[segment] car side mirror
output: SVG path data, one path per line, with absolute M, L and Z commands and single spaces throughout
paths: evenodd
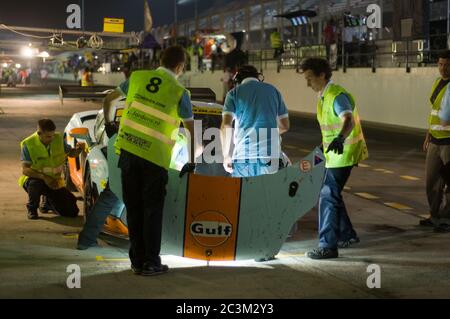
M 91 138 L 89 132 L 88 128 L 81 127 L 83 128 L 75 128 L 70 131 L 69 134 L 72 138 L 76 138 L 78 140 L 85 140 L 88 146 L 92 146 L 93 143 Z

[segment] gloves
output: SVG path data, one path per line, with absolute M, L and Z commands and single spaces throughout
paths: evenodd
M 326 153 L 328 154 L 331 151 L 339 155 L 342 155 L 344 151 L 344 145 L 345 139 L 341 134 L 336 138 L 334 139 L 328 148 Z
M 195 171 L 196 165 L 195 163 L 188 163 L 184 165 L 179 175 L 180 179 L 181 178 L 186 174 L 193 173 Z

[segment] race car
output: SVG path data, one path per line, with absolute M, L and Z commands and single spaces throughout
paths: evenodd
M 180 134 L 173 152 L 163 219 L 162 253 L 210 261 L 221 260 L 255 259 L 261 261 L 268 260 L 277 254 L 295 222 L 312 208 L 317 202 L 325 170 L 323 155 L 320 150 L 316 150 L 299 164 L 282 169 L 277 174 L 251 178 L 238 179 L 229 177 L 224 170 L 220 160 L 216 163 L 197 165 L 196 173 L 180 178 L 178 172 L 188 160 L 187 143 Z M 110 139 L 105 134 L 103 111 L 97 113 L 93 134 L 86 128 L 75 128 L 70 131 L 72 138 L 86 141 L 88 152 L 85 156 L 83 194 L 85 206 L 84 211 L 88 214 L 97 197 L 105 188 L 108 182 L 111 190 L 122 200 L 122 193 L 120 173 L 118 166 L 118 157 L 114 149 L 115 136 Z M 212 102 L 193 100 L 194 118 L 201 121 L 203 130 L 210 128 L 220 128 L 223 106 Z M 104 225 L 104 232 L 120 237 L 128 238 L 126 210 L 122 202 L 111 212 Z M 115 117 L 119 117 L 124 102 L 122 98 L 117 104 Z M 196 150 L 196 157 L 202 156 L 204 145 L 197 145 Z M 288 159 L 284 154 L 282 166 L 288 166 Z

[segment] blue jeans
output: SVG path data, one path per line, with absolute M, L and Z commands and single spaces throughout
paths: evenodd
M 270 161 L 264 161 L 257 159 L 259 160 L 237 160 L 233 161 L 232 165 L 233 169 L 232 177 L 238 178 L 253 177 L 270 174 L 274 174 L 278 172 L 279 168 L 279 160 L 277 159 Z
M 97 238 L 101 231 L 106 219 L 116 205 L 122 204 L 112 191 L 107 187 L 99 196 L 93 207 L 91 212 L 87 216 L 86 221 L 78 239 L 78 244 L 89 246 L 94 244 L 97 242 Z
M 324 183 L 321 190 L 319 201 L 319 247 L 330 249 L 337 249 L 337 245 L 338 241 L 347 241 L 358 236 L 357 235 L 349 218 L 342 196 L 343 189 L 350 176 L 353 167 L 345 167 L 343 168 L 339 168 L 327 169 Z

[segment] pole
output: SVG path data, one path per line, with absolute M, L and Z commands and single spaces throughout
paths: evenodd
M 85 0 L 82 0 L 82 30 L 85 31 Z
M 195 29 L 199 28 L 198 27 L 198 0 L 194 0 L 194 7 L 195 13 L 194 11 L 195 19 Z
M 179 0 L 174 0 L 174 28 L 175 46 L 177 43 L 177 30 L 178 18 L 177 5 L 177 1 Z

